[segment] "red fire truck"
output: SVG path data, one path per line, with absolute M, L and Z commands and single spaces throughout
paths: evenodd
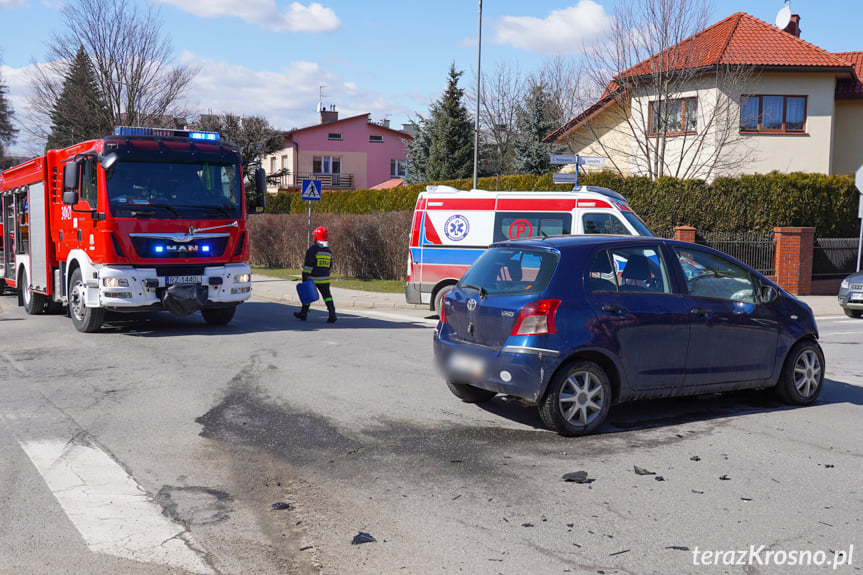
M 250 297 L 251 280 L 245 198 L 239 149 L 214 133 L 119 127 L 113 135 L 53 151 L 0 173 L 0 212 L 2 219 L 0 280 L 18 292 L 18 302 L 30 316 L 65 305 L 75 327 L 82 332 L 95 332 L 102 326 L 106 311 L 133 312 L 166 310 L 180 316 L 200 311 L 207 324 L 227 324 L 233 318 L 236 306 Z

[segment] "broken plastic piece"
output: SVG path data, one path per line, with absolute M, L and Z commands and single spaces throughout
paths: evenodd
M 584 484 L 585 483 L 590 483 L 594 481 L 593 479 L 588 479 L 588 473 L 585 471 L 578 471 L 564 474 L 562 477 L 564 481 Z
M 274 510 L 285 510 L 290 509 L 290 504 L 285 502 L 279 502 L 272 504 L 271 507 Z
M 634 470 L 637 475 L 655 475 L 656 473 L 637 466 L 634 466 Z
M 368 533 L 360 532 L 356 535 L 355 535 L 351 543 L 355 545 L 371 542 L 376 542 L 376 540 L 373 536 Z

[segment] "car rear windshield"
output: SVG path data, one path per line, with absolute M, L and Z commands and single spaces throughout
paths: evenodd
M 506 247 L 489 249 L 479 257 L 464 275 L 459 283 L 459 287 L 466 289 L 477 289 L 490 296 L 499 295 L 519 295 L 539 293 L 547 286 L 558 262 L 558 253 L 549 251 Z

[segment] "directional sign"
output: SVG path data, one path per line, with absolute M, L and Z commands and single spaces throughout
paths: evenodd
M 571 164 L 576 163 L 576 156 L 568 154 L 551 154 L 550 158 L 550 162 L 552 165 Z
M 574 173 L 553 173 L 553 183 L 557 184 L 578 183 L 578 175 Z
M 588 156 L 577 156 L 577 161 L 578 165 L 605 165 L 605 158 L 600 157 Z
M 303 179 L 302 182 L 302 191 L 301 196 L 302 200 L 315 201 L 321 201 L 321 180 Z

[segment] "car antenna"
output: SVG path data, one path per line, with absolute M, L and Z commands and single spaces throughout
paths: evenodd
M 541 230 L 540 233 L 542 235 L 543 239 L 544 240 L 548 238 L 548 235 L 543 231 L 545 230 Z

